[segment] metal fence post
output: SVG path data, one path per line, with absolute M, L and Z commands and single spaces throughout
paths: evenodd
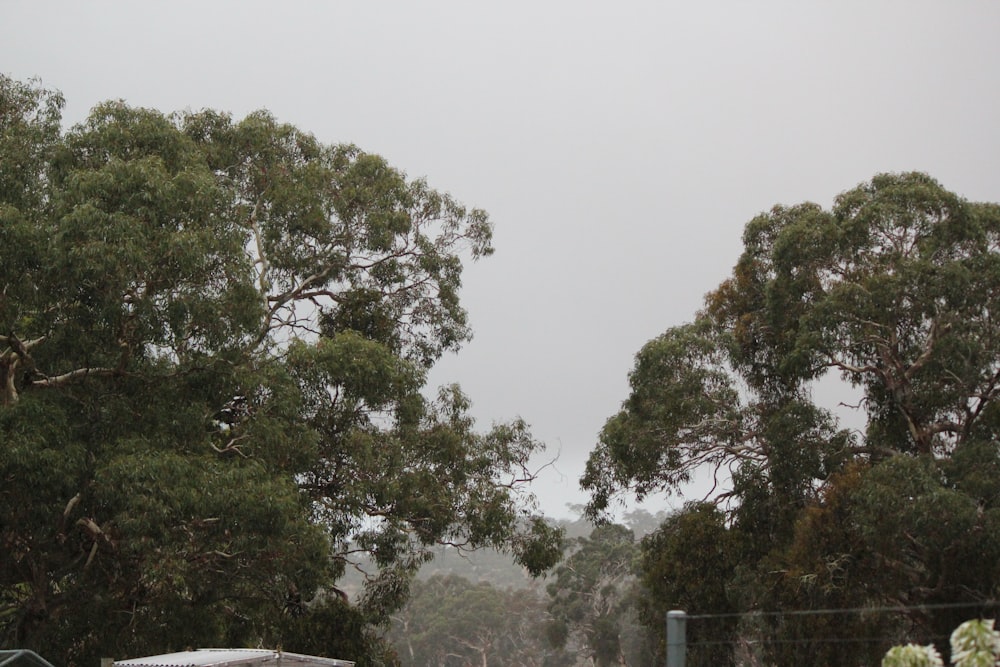
M 685 611 L 679 610 L 672 610 L 667 613 L 666 667 L 685 667 L 686 653 L 686 629 L 687 615 Z

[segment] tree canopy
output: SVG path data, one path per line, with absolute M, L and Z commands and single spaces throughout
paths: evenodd
M 352 145 L 330 145 L 261 111 L 240 120 L 210 110 L 169 115 L 119 102 L 100 104 L 79 126 L 61 130 L 61 96 L 37 83 L 0 77 L 0 470 L 0 536 L 6 556 L 0 565 L 0 636 L 4 644 L 37 649 L 66 664 L 83 664 L 105 655 L 124 657 L 204 645 L 242 645 L 308 636 L 312 652 L 341 651 L 349 628 L 384 622 L 405 598 L 409 576 L 439 543 L 505 548 L 536 573 L 558 559 L 558 533 L 534 515 L 529 459 L 541 446 L 518 419 L 481 433 L 468 415 L 469 401 L 456 386 L 425 397 L 426 372 L 444 352 L 458 349 L 471 333 L 459 296 L 463 261 L 491 255 L 491 224 L 483 210 L 470 209 Z M 344 570 L 363 560 L 378 564 L 359 606 L 338 611 L 335 583 Z M 348 618 L 358 622 L 311 633 L 319 617 Z M 339 655 L 365 663 L 368 655 Z
M 726 533 L 730 551 L 716 565 L 729 573 L 721 597 L 716 586 L 694 589 L 712 594 L 689 596 L 690 585 L 666 573 L 684 567 L 657 557 L 657 550 L 676 549 L 705 529 L 676 521 L 644 545 L 650 577 L 669 585 L 662 603 L 694 607 L 699 614 L 738 609 L 859 607 L 864 605 L 972 602 L 993 599 L 1000 588 L 995 531 L 1000 429 L 1000 204 L 968 202 L 923 173 L 882 174 L 837 197 L 830 211 L 811 203 L 777 207 L 750 220 L 743 235 L 744 250 L 730 277 L 709 295 L 693 322 L 671 329 L 642 347 L 629 378 L 631 391 L 620 411 L 606 422 L 581 483 L 592 495 L 588 511 L 599 516 L 625 494 L 673 494 L 707 465 L 724 487 L 716 497 L 728 514 L 712 529 Z M 834 410 L 813 400 L 815 382 L 832 373 L 859 391 L 865 426 L 859 431 L 842 426 Z M 956 622 L 945 614 L 908 617 L 927 636 L 938 636 Z M 790 665 L 793 644 L 772 644 L 771 660 Z M 832 662 L 847 660 L 841 647 L 829 646 Z M 794 634 L 811 620 L 772 630 Z M 864 655 L 877 660 L 885 645 Z M 692 505 L 684 512 L 698 514 L 706 510 Z

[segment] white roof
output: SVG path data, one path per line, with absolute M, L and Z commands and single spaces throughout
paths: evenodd
M 199 649 L 199 650 L 174 653 L 124 660 L 115 661 L 113 665 L 124 667 L 309 667 L 353 667 L 354 662 L 278 651 L 267 649 Z

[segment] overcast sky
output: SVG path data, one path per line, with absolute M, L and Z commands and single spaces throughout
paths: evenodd
M 882 171 L 925 171 L 970 200 L 1000 201 L 1000 8 L 998 0 L 953 1 L 627 2 L 547 1 L 213 2 L 105 2 L 0 0 L 0 71 L 19 79 L 35 76 L 66 94 L 66 125 L 81 121 L 98 101 L 117 99 L 166 111 L 211 107 L 241 116 L 261 107 L 331 143 L 353 142 L 472 206 L 485 208 L 495 223 L 496 255 L 467 269 L 463 295 L 476 337 L 462 352 L 441 362 L 432 381 L 461 383 L 483 425 L 521 415 L 558 459 L 537 490 L 547 513 L 566 516 L 566 504 L 586 502 L 577 482 L 600 428 L 627 396 L 627 373 L 640 346 L 669 327 L 691 320 L 706 294 L 727 276 L 740 253 L 742 228 L 754 215 L 776 204 L 812 200 L 829 207 L 833 197 Z

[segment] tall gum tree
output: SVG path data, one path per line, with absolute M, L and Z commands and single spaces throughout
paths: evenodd
M 310 632 L 319 616 L 379 623 L 405 599 L 409 576 L 439 543 L 505 548 L 535 573 L 557 559 L 559 535 L 534 514 L 529 458 L 541 447 L 519 420 L 480 433 L 466 413 L 470 403 L 457 387 L 444 388 L 434 400 L 422 395 L 426 372 L 445 351 L 456 350 L 471 334 L 458 297 L 463 260 L 492 253 L 490 220 L 351 145 L 329 146 L 261 111 L 238 121 L 214 111 L 170 115 L 113 101 L 97 106 L 84 122 L 64 133 L 60 128 L 61 97 L 38 84 L 0 77 L 0 473 L 0 539 L 8 556 L 0 567 L 0 631 L 4 644 L 35 648 L 66 664 L 204 645 L 282 644 L 282 638 L 308 637 L 312 653 L 362 646 L 328 627 L 328 637 Z M 360 607 L 336 611 L 335 583 L 345 567 L 376 563 Z
M 675 493 L 705 466 L 732 484 L 716 493 L 729 509 L 726 527 L 734 532 L 743 564 L 728 588 L 734 598 L 705 612 L 773 605 L 782 608 L 991 599 L 1000 582 L 992 568 L 973 565 L 991 561 L 996 550 L 987 526 L 992 526 L 996 486 L 982 471 L 995 469 L 998 459 L 1000 374 L 1000 205 L 965 201 L 923 173 L 882 174 L 837 197 L 830 211 L 811 203 L 777 207 L 751 220 L 744 231 L 744 250 L 730 277 L 711 293 L 693 323 L 673 328 L 642 347 L 629 378 L 631 390 L 619 413 L 607 420 L 581 482 L 591 492 L 590 513 L 598 516 L 625 494 Z M 829 410 L 812 402 L 811 383 L 831 372 L 860 390 L 867 424 L 862 433 L 846 432 Z M 897 526 L 878 507 L 903 507 L 918 500 L 921 510 L 894 514 Z M 970 560 L 945 544 L 956 544 L 983 557 Z M 931 633 L 936 621 L 907 619 Z M 894 534 L 902 544 L 879 538 Z M 780 663 L 793 657 L 770 655 Z

